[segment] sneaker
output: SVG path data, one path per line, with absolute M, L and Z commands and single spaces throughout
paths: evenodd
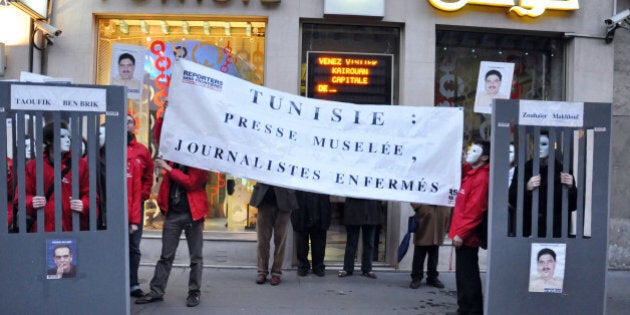
M 427 279 L 427 282 L 426 280 L 427 285 L 432 286 L 436 288 L 443 289 L 445 286 L 440 280 L 436 278 L 437 279 Z
M 421 279 L 415 279 L 417 280 L 412 280 L 412 282 L 411 282 L 409 287 L 412 289 L 418 289 L 421 285 Z
M 150 294 L 148 294 L 140 298 L 136 299 L 135 304 L 146 304 L 161 301 L 163 301 L 163 297 L 154 296 Z
M 145 296 L 146 294 L 146 293 L 142 291 L 142 290 L 138 288 L 130 292 L 130 295 L 133 297 L 140 298 Z
M 280 284 L 281 280 L 280 276 L 275 276 L 275 275 L 271 277 L 270 284 L 274 286 L 276 286 Z
M 192 307 L 197 306 L 200 302 L 200 292 L 196 291 L 194 291 L 189 293 L 187 298 L 186 300 L 186 304 L 188 307 Z
M 263 284 L 265 283 L 267 279 L 266 280 L 266 275 L 262 273 L 258 274 L 258 275 L 256 279 L 256 283 L 259 284 Z

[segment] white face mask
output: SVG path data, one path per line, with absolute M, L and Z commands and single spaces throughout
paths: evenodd
M 539 152 L 540 158 L 547 158 L 549 154 L 549 140 L 548 136 L 544 135 L 541 135 L 540 138 L 539 148 Z
M 102 127 L 99 127 L 99 146 L 103 147 L 105 143 L 106 131 L 104 126 L 100 126 Z
M 514 145 L 510 145 L 509 148 L 509 163 L 513 163 L 514 162 L 515 154 L 515 149 Z
M 473 144 L 468 150 L 466 154 L 466 159 L 465 159 L 468 164 L 473 164 L 477 162 L 482 155 L 483 151 L 482 147 L 477 144 Z
M 25 155 L 26 159 L 31 159 L 31 141 L 30 139 L 26 139 L 25 142 Z
M 60 132 L 60 149 L 62 153 L 69 152 L 70 150 L 70 144 L 71 142 L 70 133 L 68 129 L 61 129 Z

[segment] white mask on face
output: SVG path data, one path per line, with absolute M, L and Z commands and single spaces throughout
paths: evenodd
M 71 142 L 70 133 L 68 129 L 61 129 L 60 132 L 60 138 L 61 136 L 60 143 L 60 149 L 62 153 L 69 152 L 70 150 L 70 144 Z
M 30 139 L 26 139 L 25 142 L 25 155 L 26 159 L 31 159 L 31 141 Z
M 104 126 L 100 126 L 102 127 L 99 127 L 99 145 L 100 147 L 104 146 L 105 142 L 106 131 Z
M 477 162 L 482 155 L 483 151 L 482 147 L 477 144 L 473 144 L 468 150 L 466 154 L 466 159 L 465 159 L 468 164 L 473 164 Z
M 548 136 L 544 135 L 541 135 L 540 138 L 539 148 L 539 152 L 540 158 L 547 158 L 549 154 L 549 140 Z
M 509 148 L 509 163 L 513 163 L 514 162 L 515 154 L 515 149 L 514 145 L 510 145 Z

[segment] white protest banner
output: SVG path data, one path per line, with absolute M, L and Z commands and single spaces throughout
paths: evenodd
M 161 134 L 160 153 L 165 159 L 194 167 L 235 175 L 278 186 L 335 195 L 363 198 L 428 203 L 438 205 L 453 205 L 455 195 L 460 183 L 463 124 L 463 111 L 459 108 L 443 108 L 416 106 L 359 105 L 305 98 L 260 86 L 186 60 L 179 60 L 174 65 L 169 93 L 169 101 Z

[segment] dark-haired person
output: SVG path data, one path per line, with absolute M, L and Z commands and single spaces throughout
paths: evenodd
M 537 255 L 537 267 L 538 273 L 530 279 L 529 288 L 529 292 L 546 292 L 550 290 L 561 290 L 563 286 L 563 278 L 555 276 L 556 260 L 556 253 L 552 250 L 548 248 L 542 248 Z
M 482 241 L 478 231 L 478 226 L 482 223 L 484 215 L 488 208 L 489 174 L 490 144 L 486 141 L 475 141 L 466 152 L 462 168 L 462 181 L 456 198 L 449 235 L 456 250 L 456 279 L 458 311 L 454 314 L 483 314 L 483 307 L 482 286 L 479 271 L 478 254 Z
M 70 132 L 66 123 L 61 121 L 60 138 L 61 172 L 63 176 L 61 183 L 62 225 L 62 231 L 72 231 L 72 211 L 80 213 L 80 230 L 88 230 L 89 206 L 89 178 L 87 161 L 78 157 L 78 175 L 79 195 L 77 199 L 72 199 L 72 180 L 70 142 Z M 54 160 L 54 123 L 50 122 L 43 127 L 43 141 L 45 145 L 43 155 L 43 175 L 45 195 L 36 195 L 36 179 L 38 175 L 36 171 L 36 159 L 29 161 L 25 167 L 26 189 L 25 199 L 27 214 L 36 218 L 36 210 L 44 208 L 45 220 L 44 228 L 46 232 L 55 232 L 55 225 Z M 16 192 L 14 202 L 17 203 L 19 199 Z M 33 223 L 33 229 L 36 230 L 37 224 Z
M 138 79 L 134 78 L 135 66 L 136 61 L 134 55 L 127 53 L 122 53 L 118 59 L 118 71 L 119 75 L 111 79 L 111 85 L 119 85 L 126 86 L 130 93 L 140 93 L 141 84 Z
M 55 263 L 56 267 L 48 269 L 47 274 L 49 279 L 72 278 L 76 276 L 76 266 L 72 263 L 73 259 L 72 250 L 70 246 L 66 245 L 57 245 L 53 250 L 53 259 Z

